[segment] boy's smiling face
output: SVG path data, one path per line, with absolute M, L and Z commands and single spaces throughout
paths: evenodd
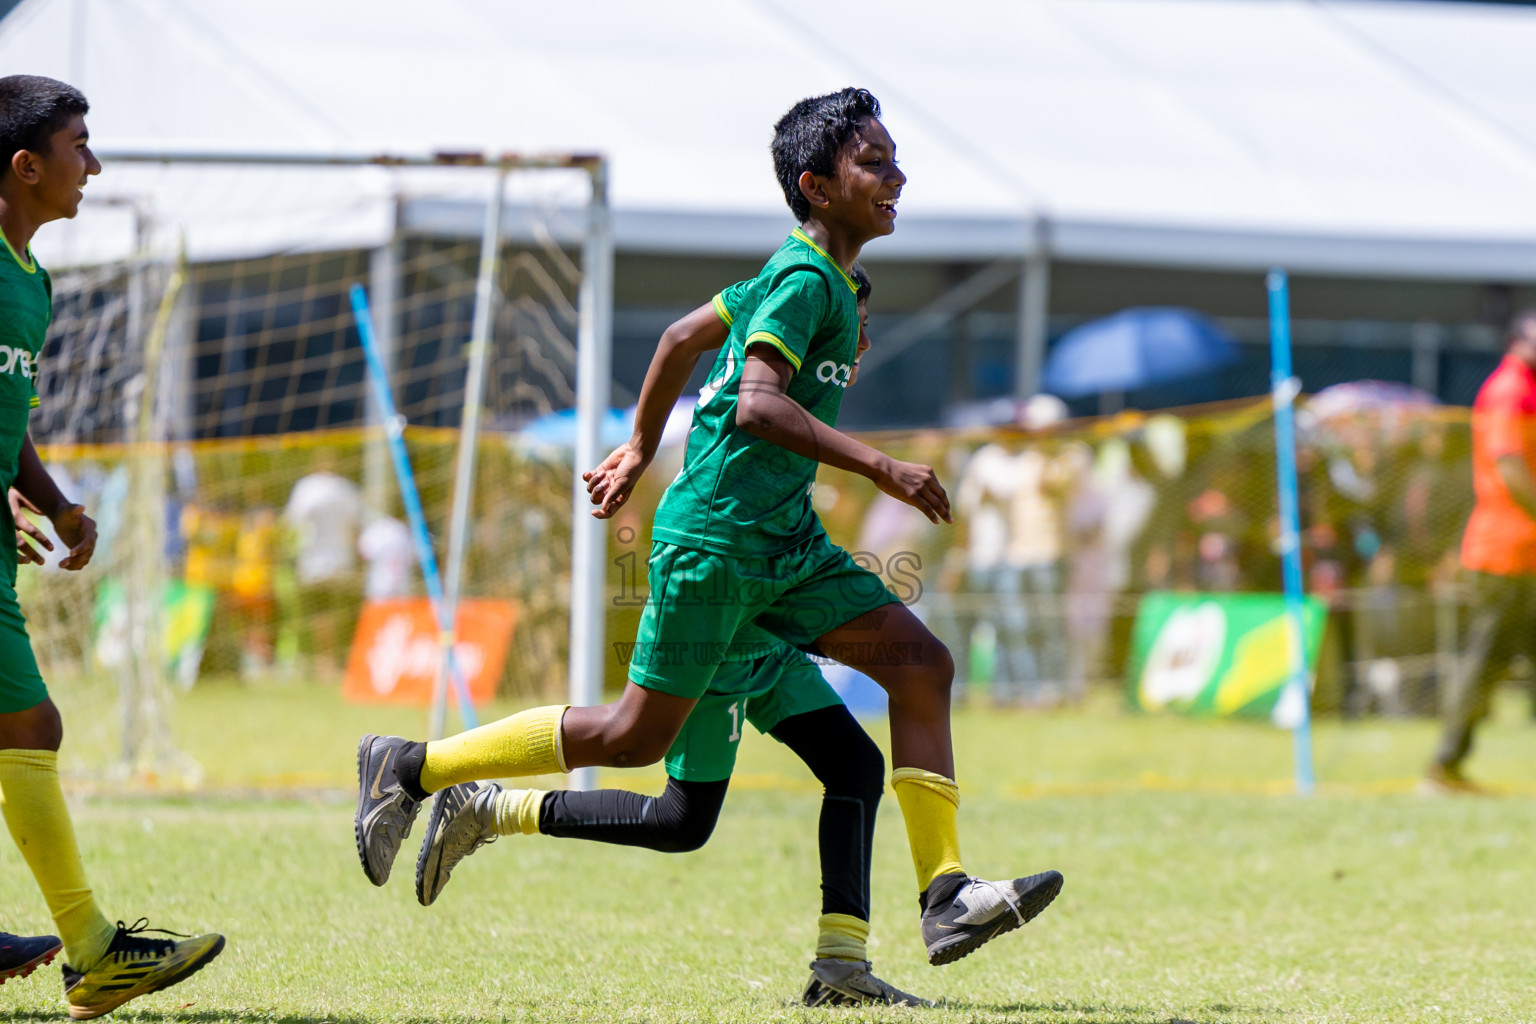
M 74 217 L 78 212 L 83 190 L 89 176 L 100 173 L 102 167 L 88 146 L 89 137 L 83 115 L 75 114 L 66 125 L 49 136 L 49 151 L 43 154 L 22 149 L 13 159 L 11 171 L 23 182 L 33 187 L 33 194 L 47 220 Z
M 838 153 L 833 176 L 828 178 L 806 172 L 799 181 L 818 218 L 835 224 L 856 237 L 868 239 L 894 232 L 897 200 L 907 179 L 897 165 L 895 143 L 877 118 L 868 118 L 861 123 L 858 131 Z

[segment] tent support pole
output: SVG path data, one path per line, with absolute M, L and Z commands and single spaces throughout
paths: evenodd
M 376 340 L 386 374 L 392 376 L 396 362 L 395 312 L 399 271 L 399 199 L 394 204 L 390 238 L 369 253 L 368 287 Z M 365 445 L 363 468 L 365 505 L 371 517 L 389 515 L 391 474 L 390 457 L 383 433 L 385 427 L 376 403 L 368 403 L 366 416 L 367 438 Z
M 1037 219 L 1035 223 L 1033 245 L 1024 259 L 1019 281 L 1018 314 L 1016 333 L 1016 363 L 1015 398 L 1022 403 L 1039 392 L 1048 337 L 1050 262 L 1045 221 Z

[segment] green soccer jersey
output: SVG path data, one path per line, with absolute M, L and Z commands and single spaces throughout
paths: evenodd
M 787 395 L 814 418 L 834 426 L 856 354 L 859 329 L 855 285 L 848 275 L 800 229 L 796 229 L 755 278 L 729 288 L 714 300 L 716 311 L 730 326 L 729 342 L 722 348 L 695 410 L 683 467 L 659 504 L 652 533 L 655 540 L 718 554 L 767 557 L 789 550 L 822 532 L 810 500 L 818 463 L 740 429 L 735 425 L 738 391 L 747 348 L 761 344 L 776 348 L 794 368 Z
M 0 234 L 6 249 L 0 253 L 0 492 L 10 487 L 15 480 L 21 448 L 27 432 L 30 410 L 39 404 L 35 383 L 35 369 L 51 318 L 51 280 L 46 270 L 36 263 L 29 250 L 24 260 Z M 14 580 L 17 554 L 14 543 L 0 544 L 0 562 L 9 580 Z M 14 531 L 8 504 L 0 501 L 0 534 L 9 539 Z

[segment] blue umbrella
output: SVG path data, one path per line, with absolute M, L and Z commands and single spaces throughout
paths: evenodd
M 1124 392 L 1195 375 L 1234 363 L 1241 358 L 1238 346 L 1205 316 L 1185 308 L 1131 308 L 1071 330 L 1052 349 L 1044 370 L 1044 390 L 1065 398 L 1110 392 Z

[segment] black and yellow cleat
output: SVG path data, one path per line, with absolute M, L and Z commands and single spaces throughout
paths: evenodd
M 48 965 L 62 949 L 62 942 L 55 936 L 21 936 L 0 932 L 0 985 L 9 978 L 29 976 L 37 967 Z
M 188 937 L 147 927 L 147 919 L 142 918 L 130 927 L 118 922 L 116 932 L 101 961 L 83 973 L 66 964 L 62 969 L 70 1017 L 76 1021 L 103 1016 L 131 999 L 175 985 L 201 969 L 222 951 L 225 941 L 223 935 L 209 934 Z M 154 932 L 167 938 L 147 938 L 144 932 Z

